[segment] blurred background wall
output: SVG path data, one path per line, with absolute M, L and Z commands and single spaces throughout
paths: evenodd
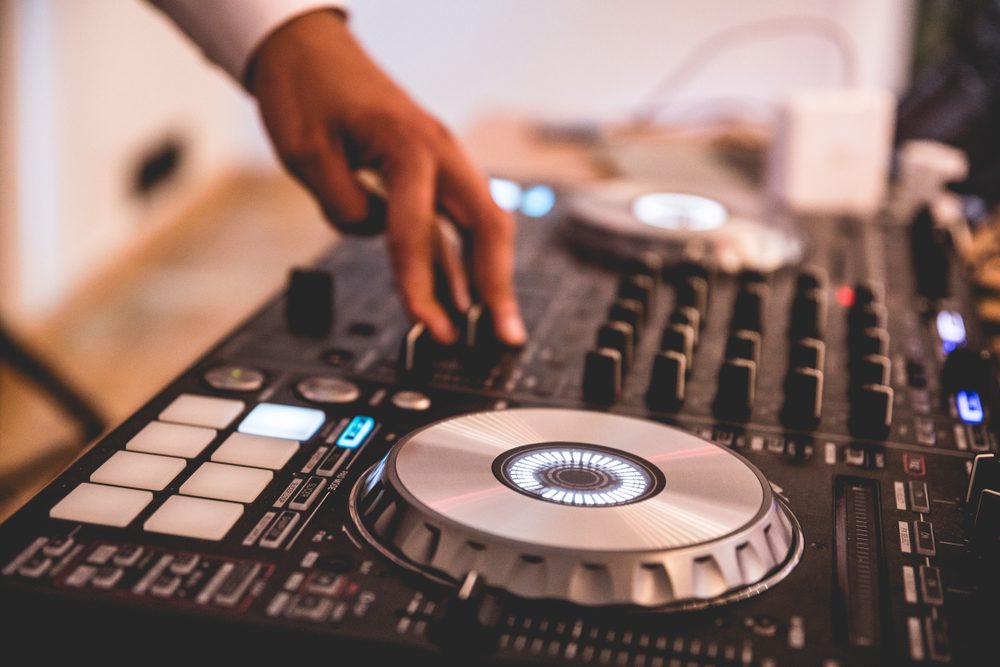
M 29 325 L 49 317 L 77 291 L 182 218 L 181 213 L 237 170 L 276 168 L 249 99 L 198 53 L 162 16 L 139 0 L 0 0 L 0 314 Z M 617 0 L 475 0 L 353 0 L 353 27 L 375 57 L 422 101 L 460 133 L 483 114 L 509 110 L 553 120 L 606 121 L 625 118 L 668 71 L 707 37 L 741 23 L 785 16 L 822 16 L 835 22 L 852 37 L 857 61 L 857 84 L 899 90 L 906 81 L 913 10 L 912 0 L 777 0 L 763 4 L 734 0 Z M 664 117 L 697 115 L 708 103 L 759 113 L 792 88 L 841 85 L 843 62 L 830 41 L 816 35 L 790 32 L 732 45 L 710 54 L 683 88 L 673 91 Z

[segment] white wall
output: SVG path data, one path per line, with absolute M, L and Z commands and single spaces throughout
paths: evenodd
M 352 26 L 382 63 L 434 110 L 459 129 L 481 112 L 508 107 L 556 118 L 613 119 L 632 109 L 668 70 L 709 35 L 744 22 L 782 16 L 817 15 L 833 19 L 855 38 L 860 63 L 859 84 L 900 88 L 907 64 L 912 0 L 771 0 L 762 3 L 743 0 L 473 0 L 433 0 L 384 2 L 354 0 Z M 790 88 L 838 83 L 840 59 L 832 45 L 810 33 L 771 36 L 719 52 L 678 95 L 678 111 L 698 100 L 773 100 Z
M 9 267 L 2 286 L 4 312 L 30 320 L 49 314 L 78 286 L 114 262 L 124 252 L 144 240 L 199 195 L 230 162 L 245 139 L 234 117 L 247 116 L 239 95 L 221 73 L 205 66 L 198 54 L 182 41 L 172 26 L 143 2 L 116 0 L 9 0 L 3 14 L 10 58 L 5 68 L 3 123 L 6 150 L 0 156 L 0 188 L 14 196 L 6 201 L 0 262 Z M 187 141 L 188 150 L 176 183 L 154 198 L 140 199 L 130 188 L 139 157 L 170 134 Z

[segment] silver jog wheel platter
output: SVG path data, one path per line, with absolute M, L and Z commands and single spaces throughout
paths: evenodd
M 772 587 L 792 570 L 802 554 L 802 536 L 797 521 L 758 469 L 730 450 L 673 427 L 649 421 L 598 412 L 543 408 L 474 413 L 442 420 L 408 434 L 354 486 L 351 502 L 352 516 L 366 540 L 395 562 L 437 580 L 457 583 L 474 570 L 489 585 L 521 597 L 560 600 L 588 606 L 628 606 L 666 610 L 695 609 L 749 597 Z

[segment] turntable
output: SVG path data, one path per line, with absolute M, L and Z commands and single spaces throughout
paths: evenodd
M 752 596 L 779 581 L 794 567 L 802 552 L 801 534 L 794 517 L 757 468 L 729 450 L 669 426 L 610 414 L 565 409 L 515 409 L 471 414 L 441 421 L 408 435 L 358 483 L 353 500 L 354 517 L 372 544 L 398 563 L 431 576 L 460 581 L 473 570 L 489 584 L 526 598 L 550 598 L 591 606 L 628 605 L 664 609 L 694 609 Z

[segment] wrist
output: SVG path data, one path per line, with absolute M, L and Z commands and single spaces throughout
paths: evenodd
M 251 93 L 256 94 L 256 76 L 263 63 L 276 59 L 280 59 L 298 46 L 311 43 L 317 40 L 327 40 L 341 38 L 350 39 L 350 33 L 347 27 L 347 14 L 337 7 L 327 7 L 297 15 L 278 25 L 263 39 L 254 51 L 248 61 L 243 80 L 244 85 Z

